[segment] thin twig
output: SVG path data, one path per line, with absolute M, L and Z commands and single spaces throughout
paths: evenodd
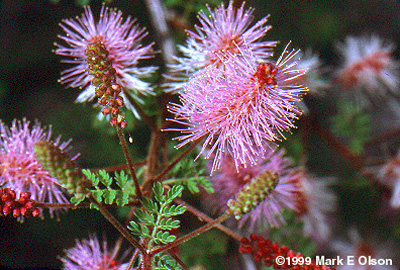
M 133 268 L 134 263 L 136 260 L 139 254 L 139 250 L 137 249 L 136 249 L 126 269 L 124 270 L 128 270 L 132 268 Z
M 163 251 L 164 251 L 168 250 L 189 240 L 209 230 L 218 224 L 224 221 L 231 216 L 231 211 L 227 210 L 220 217 L 210 222 L 196 230 L 192 232 L 187 235 L 180 238 L 164 246 L 153 248 L 149 253 L 150 255 L 154 255 Z
M 175 199 L 174 201 L 178 204 L 185 206 L 187 210 L 199 218 L 207 222 L 212 222 L 213 220 L 212 218 L 190 205 L 180 199 Z M 216 224 L 218 225 L 214 226 L 229 236 L 239 241 L 243 238 L 243 237 L 234 232 L 225 226 L 221 224 Z
M 103 170 L 107 172 L 112 172 L 124 170 L 129 169 L 129 165 L 127 164 L 122 164 L 120 165 L 113 166 L 102 168 L 93 168 L 89 170 L 92 172 L 97 172 L 101 170 Z M 139 167 L 145 165 L 147 161 L 145 159 L 144 161 L 136 162 L 132 164 L 134 168 L 135 167 Z
M 154 122 L 142 109 L 133 98 L 131 94 L 125 89 L 123 89 L 125 96 L 135 109 L 143 120 L 144 120 L 153 132 L 157 131 L 158 129 Z
M 187 266 L 186 265 L 175 253 L 170 250 L 168 250 L 168 252 L 175 260 L 184 270 L 188 270 L 191 269 Z
M 129 231 L 116 220 L 114 216 L 113 216 L 99 203 L 90 195 L 89 194 L 89 199 L 97 206 L 101 214 L 119 231 L 128 241 L 130 243 L 136 248 L 139 249 L 140 253 L 142 254 L 146 254 L 146 250 L 145 249 L 133 236 Z
M 200 141 L 200 139 L 192 143 L 193 144 L 189 147 L 179 156 L 172 162 L 158 175 L 153 179 L 150 179 L 143 184 L 143 186 L 148 185 L 151 183 L 156 182 L 162 180 L 163 177 L 178 163 L 189 153 L 195 148 Z
M 111 257 L 112 258 L 116 257 L 117 253 L 118 253 L 120 248 L 122 245 L 124 237 L 121 234 L 116 242 L 113 253 Z M 127 226 L 132 219 L 134 215 L 136 207 L 135 206 L 131 208 L 129 213 L 125 221 L 125 226 Z
M 367 141 L 367 142 L 363 145 L 367 147 L 375 145 L 400 136 L 400 128 L 397 128 L 386 133 L 378 135 L 375 137 Z
M 316 132 L 319 136 L 327 142 L 327 144 L 331 146 L 337 150 L 339 154 L 340 154 L 345 158 L 352 164 L 354 168 L 358 169 L 362 169 L 364 164 L 365 158 L 352 152 L 347 146 L 342 143 L 335 137 L 329 132 L 321 127 L 316 121 L 313 121 L 307 118 L 305 118 L 309 123 L 312 131 Z
M 88 208 L 90 207 L 90 203 L 88 203 L 82 202 L 77 205 L 74 203 L 51 203 L 35 202 L 34 205 L 35 207 L 50 208 Z
M 135 185 L 135 189 L 136 195 L 139 199 L 142 197 L 142 193 L 140 187 L 134 168 L 133 164 L 127 145 L 124 134 L 121 128 L 117 127 L 117 132 L 121 147 L 122 147 L 125 158 L 129 167 L 129 169 Z
M 159 157 L 159 152 L 161 144 L 161 139 L 160 141 L 161 136 L 160 132 L 152 132 L 151 136 L 148 155 L 147 156 L 147 165 L 146 170 L 144 176 L 144 182 L 145 182 L 153 178 L 157 168 Z M 144 192 L 146 191 L 145 189 Z

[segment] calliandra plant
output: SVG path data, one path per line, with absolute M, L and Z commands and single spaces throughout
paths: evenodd
M 364 133 L 352 134 L 353 130 L 371 130 L 363 126 L 369 124 L 362 110 L 342 123 L 341 112 L 333 119 L 336 133 L 350 137 L 358 147 L 357 154 L 314 120 L 311 109 L 305 117 L 299 105 L 309 90 L 304 83 L 325 89 L 333 85 L 322 81 L 320 70 L 311 70 L 321 67 L 320 59 L 311 55 L 309 61 L 299 62 L 300 52 L 290 44 L 278 49 L 278 41 L 268 41 L 267 15 L 256 21 L 255 9 L 247 8 L 245 3 L 233 0 L 198 12 L 198 24 L 187 31 L 187 40 L 172 57 L 169 43 L 172 39 L 164 14 L 165 8 L 160 0 L 147 0 L 149 13 L 160 40 L 157 45 L 148 40 L 147 33 L 134 19 L 124 17 L 121 11 L 102 5 L 99 15 L 86 6 L 81 16 L 62 21 L 55 52 L 70 67 L 61 73 L 60 82 L 71 88 L 84 89 L 77 98 L 78 102 L 96 101 L 94 108 L 108 122 L 107 126 L 118 138 L 120 146 L 112 151 L 122 151 L 125 160 L 124 164 L 93 169 L 80 169 L 78 155 L 69 156 L 69 141 L 62 143 L 60 138 L 52 138 L 51 131 L 25 120 L 12 122 L 11 127 L 0 121 L 0 217 L 5 218 L 46 217 L 48 208 L 51 217 L 59 217 L 68 209 L 87 208 L 100 213 L 119 233 L 119 239 L 98 238 L 92 231 L 87 239 L 76 239 L 74 246 L 68 246 L 59 257 L 64 269 L 141 269 L 195 269 L 207 261 L 208 256 L 220 255 L 215 269 L 227 269 L 221 258 L 230 254 L 242 263 L 236 269 L 260 269 L 264 266 L 288 270 L 330 270 L 335 266 L 319 265 L 311 256 L 331 252 L 335 249 L 331 217 L 335 213 L 337 198 L 328 185 L 338 185 L 339 181 L 326 181 L 324 177 L 312 177 L 307 166 L 312 159 L 310 137 L 311 132 L 316 133 L 358 170 L 353 177 L 369 177 L 392 191 L 391 207 L 399 207 L 397 163 L 392 162 L 366 173 L 367 160 L 362 155 L 367 141 Z M 377 88 L 382 82 L 383 71 L 391 71 L 383 83 L 392 94 L 397 83 L 394 61 L 389 56 L 393 48 L 371 38 L 371 43 L 383 52 L 372 56 L 361 53 L 357 63 L 345 65 L 335 78 L 349 91 L 359 86 Z M 140 121 L 144 122 L 151 133 L 146 157 L 138 163 L 131 144 L 140 149 L 134 138 L 127 143 L 125 136 L 127 130 L 134 130 L 133 138 L 145 137 Z M 273 240 L 274 233 L 283 242 L 288 234 L 293 243 L 308 238 L 326 248 L 316 251 L 305 245 L 296 251 L 282 243 Z M 209 246 L 202 237 L 213 228 L 219 229 L 220 237 Z M 202 248 L 204 253 L 201 263 L 186 259 Z M 158 69 L 151 60 L 158 52 L 163 60 Z M 199 241 L 196 250 L 185 250 L 189 241 Z M 372 181 L 363 181 L 360 187 L 371 186 Z M 347 39 L 345 46 L 355 44 L 355 39 Z M 374 77 L 363 81 L 363 73 Z M 370 89 L 356 94 L 371 93 Z M 299 265 L 289 264 L 302 261 Z

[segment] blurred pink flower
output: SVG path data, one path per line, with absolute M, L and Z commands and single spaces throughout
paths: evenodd
M 346 38 L 344 43 L 337 44 L 337 49 L 342 57 L 343 64 L 337 75 L 340 83 L 343 88 L 349 90 L 359 98 L 362 102 L 367 101 L 372 102 L 377 98 L 384 98 L 388 95 L 398 95 L 399 79 L 398 64 L 392 56 L 394 45 L 374 35 L 370 36 L 356 37 L 351 36 Z
M 252 181 L 265 171 L 271 171 L 277 173 L 279 181 L 274 190 L 261 202 L 256 207 L 253 211 L 243 215 L 239 222 L 239 227 L 245 227 L 250 231 L 265 231 L 270 226 L 279 226 L 284 220 L 282 216 L 281 211 L 286 208 L 297 211 L 296 202 L 299 191 L 300 191 L 294 179 L 298 177 L 295 169 L 290 168 L 291 164 L 291 160 L 284 157 L 284 151 L 279 151 L 275 153 L 269 151 L 264 161 L 258 165 L 249 167 L 242 167 L 237 171 L 232 157 L 226 155 L 222 162 L 221 170 L 216 173 L 210 180 L 213 185 L 214 193 L 206 193 L 203 198 L 205 205 L 216 213 L 221 214 L 227 209 L 227 203 L 230 199 L 234 199 L 239 190 Z
M 304 231 L 306 235 L 311 236 L 319 243 L 323 243 L 327 241 L 331 235 L 331 229 L 332 221 L 330 215 L 335 211 L 337 202 L 336 197 L 328 187 L 334 183 L 334 179 L 330 178 L 319 178 L 313 177 L 301 169 L 296 175 L 298 177 L 293 179 L 297 183 L 299 190 L 299 195 L 296 204 L 297 211 L 301 218 L 304 224 Z
M 67 194 L 64 188 L 62 188 L 58 180 L 51 176 L 49 172 L 44 169 L 35 156 L 34 151 L 34 144 L 39 141 L 50 141 L 51 137 L 51 130 L 46 131 L 36 124 L 30 127 L 30 122 L 23 120 L 23 121 L 13 121 L 11 128 L 0 122 L 0 186 L 9 187 L 15 190 L 18 194 L 23 191 L 27 191 L 31 193 L 31 198 L 37 202 L 60 203 L 68 203 Z M 51 142 L 62 150 L 63 150 L 69 145 L 70 141 L 60 143 L 60 136 L 55 141 Z M 62 210 L 62 208 L 50 208 L 51 217 L 57 211 Z
M 398 154 L 398 156 L 388 160 L 381 168 L 379 171 L 378 176 L 379 181 L 392 190 L 392 196 L 390 202 L 391 207 L 395 208 L 399 208 L 400 206 L 400 157 Z
M 382 242 L 372 238 L 374 237 L 369 237 L 369 239 L 363 239 L 353 227 L 349 232 L 350 242 L 340 241 L 336 241 L 332 244 L 334 249 L 341 258 L 344 258 L 344 264 L 337 267 L 338 270 L 393 270 L 398 269 L 395 265 L 396 254 L 395 256 L 393 243 L 389 242 Z M 349 264 L 348 258 L 352 258 L 353 262 Z
M 219 67 L 223 66 L 223 60 L 232 57 L 243 57 L 240 55 L 250 55 L 260 60 L 264 60 L 272 56 L 272 48 L 276 46 L 277 42 L 273 41 L 262 41 L 266 33 L 271 27 L 266 25 L 268 16 L 263 18 L 255 24 L 250 26 L 254 18 L 252 14 L 254 9 L 244 9 L 244 2 L 237 11 L 233 6 L 233 1 L 230 1 L 227 8 L 223 4 L 218 8 L 214 10 L 208 9 L 210 15 L 206 15 L 202 10 L 198 17 L 201 26 L 195 26 L 195 31 L 188 31 L 188 38 L 185 46 L 179 46 L 179 50 L 183 53 L 183 57 L 174 57 L 178 63 L 169 66 L 173 75 L 169 78 L 172 82 L 167 85 L 167 91 L 174 92 L 182 91 L 183 82 L 187 81 L 188 77 L 197 71 L 211 65 L 215 67 Z
M 92 77 L 88 72 L 88 64 L 86 60 L 85 51 L 89 42 L 96 40 L 103 42 L 109 54 L 108 56 L 117 75 L 117 83 L 121 86 L 132 92 L 134 98 L 140 101 L 140 95 L 148 93 L 152 93 L 152 89 L 147 82 L 140 80 L 139 77 L 148 77 L 155 71 L 155 67 L 147 67 L 141 68 L 137 67 L 139 61 L 145 59 L 151 58 L 155 55 L 152 49 L 152 44 L 145 46 L 141 45 L 142 40 L 147 34 L 144 29 L 140 28 L 129 16 L 125 22 L 122 16 L 122 12 L 115 9 L 110 9 L 103 4 L 100 14 L 100 19 L 96 24 L 90 7 L 85 7 L 85 11 L 83 15 L 74 19 L 66 19 L 60 25 L 65 32 L 65 36 L 59 36 L 60 39 L 64 41 L 66 45 L 56 43 L 56 54 L 66 57 L 62 62 L 74 65 L 72 67 L 62 72 L 61 83 L 67 83 L 71 87 L 86 88 L 77 99 L 78 102 L 85 102 L 95 99 L 95 87 L 90 84 Z M 137 112 L 124 96 L 126 106 L 135 113 Z
M 211 173 L 220 167 L 222 155 L 226 153 L 232 156 L 237 169 L 244 166 L 257 164 L 274 145 L 273 141 L 284 139 L 284 133 L 295 127 L 293 122 L 301 113 L 296 104 L 308 89 L 299 83 L 297 78 L 304 75 L 304 71 L 295 69 L 296 62 L 290 60 L 298 53 L 293 50 L 289 52 L 285 50 L 276 63 L 267 62 L 258 64 L 255 58 L 249 57 L 233 57 L 224 64 L 224 70 L 209 66 L 192 77 L 181 94 L 180 99 L 182 104 L 173 104 L 169 105 L 169 111 L 175 114 L 175 119 L 168 120 L 187 126 L 184 128 L 168 129 L 172 131 L 179 131 L 183 134 L 175 139 L 182 141 L 177 148 L 203 137 L 206 138 L 200 153 L 204 152 L 207 146 L 211 144 L 211 149 L 207 152 L 206 159 L 215 154 Z

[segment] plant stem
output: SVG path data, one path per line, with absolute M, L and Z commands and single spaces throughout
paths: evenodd
M 150 181 L 152 182 L 156 182 L 162 180 L 163 177 L 178 163 L 189 153 L 195 148 L 200 141 L 200 139 L 199 139 L 194 142 L 193 142 L 191 146 L 189 147 L 179 156 L 171 163 L 158 175 L 152 180 Z
M 327 144 L 331 146 L 338 151 L 338 153 L 342 155 L 345 158 L 352 164 L 354 168 L 358 169 L 362 169 L 364 164 L 365 159 L 361 156 L 354 153 L 345 145 L 343 144 L 335 137 L 329 132 L 321 127 L 316 121 L 312 121 L 311 119 L 305 118 L 306 122 L 307 120 L 312 131 L 316 132 L 319 136 L 327 142 Z
M 82 202 L 77 205 L 74 204 L 76 203 L 51 203 L 35 202 L 34 205 L 35 207 L 50 208 L 88 208 L 90 207 L 90 203 L 88 203 Z
M 173 257 L 184 270 L 189 270 L 189 267 L 187 266 L 186 265 L 175 253 L 170 250 L 168 250 L 168 253 Z
M 89 199 L 97 206 L 101 214 L 119 231 L 133 246 L 139 250 L 141 254 L 146 254 L 146 250 L 144 248 L 133 236 L 129 231 L 116 220 L 114 216 L 113 216 L 99 203 L 90 195 L 89 194 Z
M 129 165 L 127 164 L 123 164 L 114 166 L 102 168 L 94 168 L 89 170 L 92 172 L 97 172 L 101 170 L 103 170 L 107 172 L 112 172 L 124 170 L 129 169 Z M 132 164 L 135 167 L 139 167 L 145 165 L 147 161 L 145 159 L 144 161 L 136 162 Z
M 154 122 L 142 109 L 133 98 L 131 94 L 124 88 L 123 87 L 123 91 L 125 95 L 128 100 L 132 105 L 138 113 L 140 116 L 147 124 L 152 131 L 153 132 L 157 131 L 157 127 Z
M 378 144 L 397 137 L 400 135 L 400 128 L 396 128 L 386 133 L 378 135 L 364 143 L 364 146 L 368 147 L 377 145 Z
M 178 239 L 164 246 L 159 247 L 155 248 L 149 252 L 149 254 L 154 255 L 163 251 L 169 250 L 170 249 L 203 233 L 209 230 L 218 224 L 224 221 L 228 218 L 229 218 L 231 214 L 231 210 L 227 210 L 220 217 L 214 220 L 194 231 L 185 236 Z
M 121 128 L 119 127 L 117 127 L 117 132 L 121 147 L 122 147 L 125 158 L 129 167 L 135 186 L 136 195 L 138 198 L 139 200 L 142 196 L 142 194 L 138 180 L 135 172 L 133 163 L 130 155 L 129 152 L 125 138 L 125 137 Z
M 190 212 L 199 218 L 207 222 L 211 222 L 214 220 L 213 219 L 197 209 L 190 205 L 180 199 L 175 198 L 177 199 L 173 200 L 175 201 L 175 203 L 185 206 L 189 212 Z M 240 242 L 240 241 L 243 237 L 236 233 L 231 230 L 225 226 L 221 224 L 217 224 L 215 227 L 217 228 L 229 236 L 230 236 Z
M 139 251 L 140 250 L 136 249 L 126 269 L 124 270 L 128 270 L 132 268 L 133 268 L 134 263 L 137 258 L 139 254 Z
M 147 254 L 142 254 L 142 257 L 141 268 L 138 269 L 147 270 L 153 270 L 151 269 L 152 265 L 152 257 L 153 255 L 146 253 Z
M 144 176 L 144 183 L 145 183 L 155 176 L 153 175 L 156 171 L 158 163 L 158 157 L 160 146 L 161 141 L 160 140 L 161 136 L 160 131 L 156 131 L 151 134 L 151 136 L 149 150 L 147 158 L 147 165 L 146 170 Z

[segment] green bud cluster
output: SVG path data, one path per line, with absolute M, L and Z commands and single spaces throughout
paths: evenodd
M 120 94 L 122 90 L 120 85 L 116 81 L 117 76 L 116 71 L 112 66 L 112 60 L 108 57 L 109 53 L 101 40 L 97 39 L 89 43 L 85 51 L 86 59 L 89 69 L 89 74 L 93 76 L 92 83 L 96 88 L 95 93 L 98 98 L 98 103 L 103 106 L 102 111 L 103 115 L 111 115 L 110 125 L 114 126 L 118 126 L 122 128 L 126 127 L 127 123 L 122 114 L 120 107 L 124 105 L 123 97 Z
M 86 193 L 86 188 L 90 187 L 90 181 L 88 181 L 80 169 L 76 167 L 75 162 L 71 160 L 69 156 L 61 150 L 61 149 L 50 142 L 44 141 L 39 141 L 35 143 L 34 150 L 35 155 L 45 170 L 47 171 L 60 182 L 60 183 L 69 193 L 79 197 L 84 198 Z
M 278 183 L 279 179 L 278 174 L 274 172 L 270 171 L 265 171 L 252 180 L 249 184 L 246 185 L 236 194 L 235 199 L 228 200 L 228 206 L 230 210 L 237 220 L 241 219 L 244 214 L 248 213 L 256 208 L 275 188 Z

